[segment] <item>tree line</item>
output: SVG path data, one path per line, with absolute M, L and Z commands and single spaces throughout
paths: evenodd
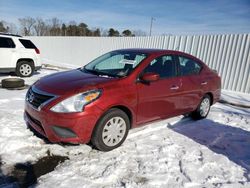
M 50 19 L 45 20 L 42 18 L 38 18 L 27 17 L 23 18 L 18 18 L 18 27 L 12 23 L 8 23 L 4 21 L 0 21 L 0 32 L 9 33 L 19 34 L 25 36 L 98 36 L 96 37 L 105 36 L 111 36 L 109 37 L 117 36 L 115 37 L 122 36 L 146 36 L 145 32 L 141 30 L 137 30 L 131 31 L 130 29 L 126 29 L 122 31 L 119 31 L 113 28 L 106 29 L 98 28 L 90 28 L 87 24 L 82 22 L 78 23 L 74 21 L 70 21 L 69 23 L 62 22 L 62 21 L 55 17 Z

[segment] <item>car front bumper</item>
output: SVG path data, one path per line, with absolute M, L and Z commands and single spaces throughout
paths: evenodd
M 77 113 L 57 113 L 53 112 L 48 109 L 41 109 L 40 111 L 35 109 L 26 101 L 25 107 L 24 118 L 27 125 L 31 127 L 37 132 L 48 139 L 50 142 L 57 143 L 75 143 L 73 144 L 82 143 L 87 143 L 90 141 L 93 129 L 99 117 L 102 115 L 103 111 L 95 106 L 91 106 L 91 108 L 85 108 L 83 112 Z

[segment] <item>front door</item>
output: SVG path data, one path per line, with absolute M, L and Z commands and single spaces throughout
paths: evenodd
M 180 103 L 178 99 L 181 93 L 179 92 L 180 86 L 180 82 L 176 75 L 177 75 L 176 68 L 176 64 L 172 56 L 168 55 L 164 55 L 157 58 L 152 61 L 144 70 L 142 74 L 149 72 L 158 73 L 160 76 L 160 80 L 148 83 L 138 82 L 137 85 L 138 98 L 137 117 L 137 124 L 139 124 L 155 120 L 173 116 L 179 113 L 179 107 Z

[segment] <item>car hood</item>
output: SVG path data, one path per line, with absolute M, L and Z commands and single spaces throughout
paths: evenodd
M 83 91 L 86 89 L 100 87 L 100 84 L 105 83 L 118 78 L 103 77 L 89 73 L 86 73 L 78 69 L 74 70 L 66 71 L 49 75 L 42 78 L 35 83 L 34 86 L 36 89 L 49 93 L 57 95 L 61 95 L 69 93 L 75 93 Z

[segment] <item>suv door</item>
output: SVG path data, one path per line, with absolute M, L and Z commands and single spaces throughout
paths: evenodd
M 173 116 L 179 113 L 179 108 L 180 103 L 179 102 L 179 98 L 181 94 L 179 90 L 180 86 L 180 82 L 177 76 L 176 64 L 172 55 L 164 55 L 159 57 L 158 57 L 151 62 L 144 70 L 140 75 L 144 73 L 151 72 L 160 74 L 160 79 L 157 81 L 148 83 L 144 83 L 140 81 L 137 84 L 138 101 L 137 110 L 137 122 L 138 124 L 154 120 L 168 117 Z
M 12 64 L 13 53 L 15 52 L 15 45 L 12 39 L 8 37 L 0 37 L 0 59 L 1 63 L 0 64 L 0 68 L 14 68 L 14 66 Z
M 201 84 L 201 78 L 200 73 L 202 69 L 202 65 L 195 60 L 189 57 L 178 55 L 180 56 L 176 56 L 178 71 L 178 75 L 180 79 L 181 83 L 180 92 L 182 92 L 182 96 L 179 101 L 182 101 L 183 105 L 182 107 L 182 111 L 187 113 L 195 110 L 200 102 L 203 95 Z

